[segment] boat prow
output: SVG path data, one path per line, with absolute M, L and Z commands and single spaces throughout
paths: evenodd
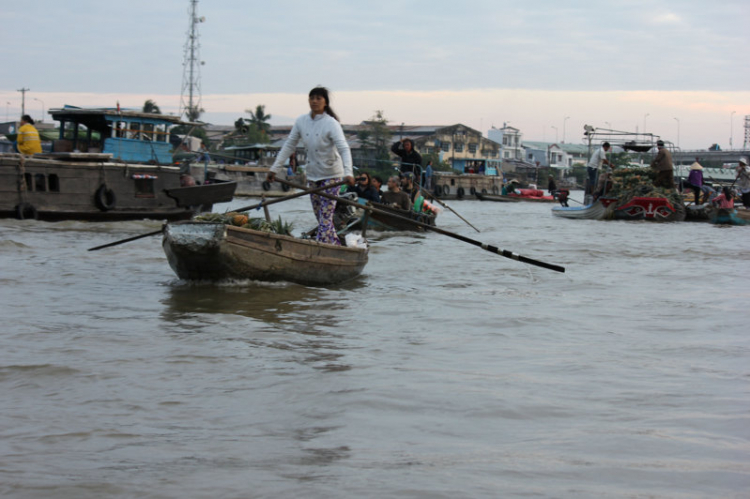
M 552 214 L 559 217 L 574 219 L 586 219 L 599 220 L 604 218 L 608 208 L 602 204 L 602 202 L 598 200 L 591 204 L 582 206 L 567 207 L 559 206 L 552 208 Z
M 368 260 L 368 248 L 336 246 L 298 238 L 218 223 L 191 221 L 167 224 L 164 229 L 163 248 L 171 267 L 180 278 L 187 280 L 205 280 L 216 281 L 228 279 L 244 279 L 277 282 L 285 281 L 308 285 L 324 285 L 341 283 L 360 275 Z

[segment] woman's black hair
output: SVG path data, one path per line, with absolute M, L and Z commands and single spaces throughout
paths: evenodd
M 329 98 L 328 89 L 324 87 L 320 86 L 312 89 L 309 93 L 309 97 L 318 96 L 323 97 L 326 103 L 325 110 L 326 113 L 338 121 L 340 121 L 338 117 L 335 113 L 330 106 L 330 102 Z
M 29 124 L 34 125 L 35 123 L 33 119 L 28 115 L 23 115 L 21 119 L 21 120 L 26 122 Z

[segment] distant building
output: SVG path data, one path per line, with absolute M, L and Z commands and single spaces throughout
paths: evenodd
M 502 128 L 498 129 L 493 126 L 488 132 L 488 138 L 501 146 L 500 153 L 503 160 L 524 160 L 524 153 L 522 145 L 522 134 L 519 129 L 504 124 Z
M 448 162 L 454 170 L 464 173 L 485 173 L 489 168 L 497 172 L 500 168 L 500 148 L 499 144 L 482 136 L 481 132 L 461 124 L 436 128 L 432 134 L 423 136 L 418 136 L 413 139 L 417 150 L 422 155 L 431 153 L 439 155 L 442 161 Z

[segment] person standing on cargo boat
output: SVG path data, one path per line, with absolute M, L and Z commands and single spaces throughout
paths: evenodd
M 354 186 L 352 155 L 337 116 L 330 106 L 328 90 L 323 87 L 315 87 L 309 93 L 308 103 L 311 111 L 297 118 L 289 136 L 268 173 L 267 180 L 273 181 L 276 175 L 284 170 L 284 163 L 296 150 L 297 145 L 301 140 L 307 151 L 306 175 L 310 189 L 338 183 L 343 177 L 350 186 Z M 341 245 L 334 226 L 333 219 L 336 201 L 311 193 L 311 201 L 318 224 L 316 240 L 323 243 Z M 334 196 L 338 194 L 339 186 L 324 189 L 324 193 Z
M 34 120 L 28 115 L 23 115 L 20 121 L 21 125 L 18 131 L 17 138 L 17 148 L 20 153 L 26 155 L 31 155 L 42 152 L 40 139 L 38 131 L 34 126 Z
M 587 164 L 588 183 L 587 192 L 593 195 L 597 186 L 597 177 L 600 173 L 604 164 L 611 168 L 612 164 L 605 156 L 610 149 L 610 142 L 604 142 L 601 147 L 593 153 Z
M 652 169 L 656 171 L 656 177 L 653 182 L 654 187 L 662 187 L 668 190 L 674 189 L 673 165 L 671 155 L 671 153 L 666 149 L 665 144 L 662 140 L 657 140 L 658 153 L 650 165 Z
M 402 174 L 411 173 L 417 178 L 421 178 L 422 168 L 422 160 L 421 156 L 414 148 L 414 144 L 412 140 L 408 138 L 404 138 L 392 144 L 391 152 L 401 158 L 401 165 L 400 170 Z
M 741 157 L 736 171 L 737 173 L 735 181 L 737 185 L 743 204 L 745 208 L 750 208 L 750 166 L 748 166 L 748 157 Z

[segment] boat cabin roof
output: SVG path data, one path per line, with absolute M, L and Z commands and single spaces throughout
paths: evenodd
M 198 126 L 203 126 L 205 123 L 189 122 L 182 121 L 178 116 L 149 113 L 130 110 L 121 110 L 119 111 L 115 108 L 80 108 L 66 105 L 62 108 L 50 109 L 49 113 L 56 121 L 69 121 L 79 123 L 93 129 L 100 129 L 108 122 L 118 121 L 133 122 L 142 122 L 158 124 L 164 124 Z

